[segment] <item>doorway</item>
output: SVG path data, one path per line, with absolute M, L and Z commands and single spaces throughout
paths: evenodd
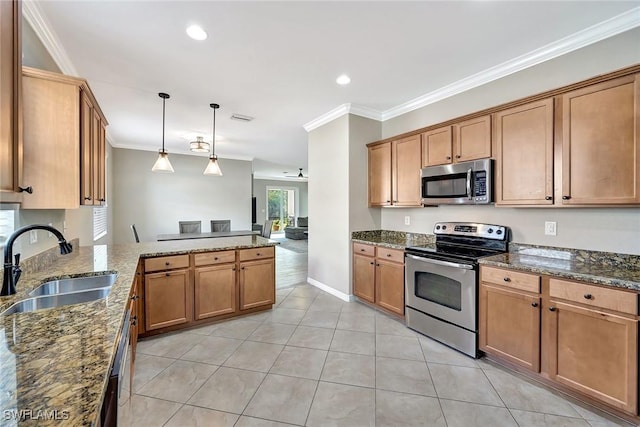
M 267 187 L 267 220 L 273 220 L 272 227 L 272 233 L 279 234 L 284 232 L 284 228 L 289 224 L 293 224 L 294 222 L 297 210 L 297 189 L 289 187 Z

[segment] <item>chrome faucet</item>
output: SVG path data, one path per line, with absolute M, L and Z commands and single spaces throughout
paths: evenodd
M 63 256 L 72 252 L 72 245 L 68 243 L 60 231 L 48 225 L 38 224 L 34 224 L 20 228 L 11 234 L 5 243 L 4 250 L 4 271 L 2 288 L 0 292 L 0 296 L 12 295 L 16 293 L 16 285 L 21 275 L 22 271 L 20 267 L 20 254 L 15 254 L 15 263 L 12 262 L 13 254 L 13 245 L 16 239 L 21 235 L 31 230 L 40 229 L 48 231 L 52 233 L 58 238 L 58 243 L 60 248 L 60 252 Z

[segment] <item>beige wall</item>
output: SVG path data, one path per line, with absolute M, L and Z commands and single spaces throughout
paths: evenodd
M 258 179 L 254 179 L 253 184 L 253 194 L 256 198 L 256 224 L 264 224 L 266 217 L 266 193 L 267 187 L 292 188 L 297 189 L 298 199 L 298 209 L 297 216 L 305 217 L 308 216 L 308 182 L 300 181 L 270 180 Z
M 498 208 L 491 206 L 443 206 L 436 208 L 394 209 L 382 209 L 382 229 L 431 233 L 436 221 L 478 221 L 510 226 L 513 231 L 513 241 L 526 243 L 636 254 L 640 254 L 640 208 L 602 208 L 594 209 L 576 208 L 570 209 Z M 628 66 L 640 63 L 640 28 L 638 28 L 480 87 L 384 122 L 382 126 L 383 139 L 389 137 L 466 114 L 555 88 Z M 557 236 L 544 236 L 544 221 L 557 221 Z M 404 226 L 404 217 L 408 215 L 412 225 Z
M 232 230 L 251 230 L 251 162 L 245 161 L 222 159 L 218 160 L 224 176 L 220 177 L 202 175 L 208 160 L 206 156 L 197 156 L 170 154 L 170 160 L 176 173 L 167 174 L 150 172 L 157 157 L 157 152 L 113 148 L 113 182 L 111 198 L 113 205 L 114 243 L 134 242 L 130 224 L 136 224 L 141 241 L 155 241 L 157 234 L 178 233 L 178 220 L 202 220 L 202 232 L 210 231 L 210 219 L 230 219 Z

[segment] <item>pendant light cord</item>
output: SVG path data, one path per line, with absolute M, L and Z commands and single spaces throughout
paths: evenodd
M 213 110 L 214 111 L 213 116 L 213 128 L 212 143 L 211 148 L 212 146 L 211 156 L 215 156 L 215 142 L 216 136 L 215 138 L 216 120 L 216 111 L 219 107 L 219 105 L 214 103 L 210 104 L 210 106 Z
M 163 119 L 162 138 L 162 150 L 164 153 L 165 149 L 165 106 L 166 100 L 167 99 L 163 98 Z

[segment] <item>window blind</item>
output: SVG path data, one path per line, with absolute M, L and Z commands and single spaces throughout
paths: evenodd
M 107 234 L 107 207 L 97 207 L 93 209 L 93 240 L 95 241 L 99 239 Z

